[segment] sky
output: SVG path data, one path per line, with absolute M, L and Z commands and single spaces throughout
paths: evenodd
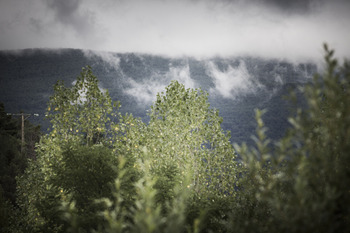
M 77 0 L 0 0 L 0 50 L 9 50 L 31 48 L 74 48 L 100 51 L 149 53 L 158 55 L 175 56 L 211 57 L 216 56 L 252 56 L 269 58 L 286 59 L 293 61 L 306 61 L 322 58 L 323 54 L 322 44 L 326 42 L 332 48 L 336 50 L 337 57 L 344 58 L 350 58 L 350 1 L 345 0 L 238 0 Z

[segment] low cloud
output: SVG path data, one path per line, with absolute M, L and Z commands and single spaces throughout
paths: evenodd
M 98 26 L 96 20 L 95 13 L 92 9 L 84 7 L 87 6 L 80 0 L 59 1 L 55 0 L 46 0 L 47 5 L 48 9 L 52 11 L 55 21 L 56 22 L 66 27 L 70 27 L 73 31 L 77 37 L 87 37 L 87 36 L 91 37 L 96 30 Z
M 125 90 L 125 93 L 131 96 L 136 99 L 137 102 L 141 104 L 149 104 L 153 102 L 156 98 L 156 94 L 161 92 L 162 90 L 163 92 L 166 85 L 162 84 L 164 83 L 159 83 L 159 80 L 152 80 L 152 79 L 145 82 L 140 83 L 133 80 L 134 79 L 129 79 L 127 83 L 131 86 Z
M 210 92 L 218 94 L 225 98 L 237 99 L 240 96 L 250 93 L 254 93 L 259 86 L 258 86 L 252 82 L 252 78 L 248 71 L 244 61 L 240 61 L 238 66 L 234 67 L 230 65 L 227 65 L 227 68 L 221 71 L 215 63 L 211 61 L 207 65 L 207 71 L 208 75 L 212 77 L 215 85 L 215 88 L 210 89 Z
M 188 62 L 185 66 L 179 67 L 170 67 L 169 71 L 166 75 L 167 79 L 170 80 L 176 80 L 185 85 L 185 88 L 195 88 L 195 86 L 196 86 L 194 81 L 190 76 L 190 70 Z
M 95 58 L 99 58 L 100 59 L 111 67 L 115 69 L 116 70 L 119 68 L 120 60 L 119 56 L 117 54 L 109 52 L 97 51 L 88 50 L 84 50 L 83 52 L 86 57 L 91 59 Z
M 120 52 L 148 53 L 172 56 L 180 56 L 185 55 L 198 57 L 229 56 L 249 55 L 254 57 L 275 58 L 283 58 L 294 61 L 303 61 L 319 59 L 323 56 L 322 43 L 326 42 L 335 49 L 339 57 L 350 57 L 350 48 L 348 40 L 350 33 L 348 26 L 350 18 L 350 0 L 334 0 L 330 1 L 320 0 L 297 0 L 293 1 L 283 0 L 253 0 L 249 1 L 235 0 L 220 0 L 216 1 L 206 0 L 150 0 L 146 1 L 138 0 L 108 0 L 104 1 L 82 0 L 63 1 L 47 0 L 1 0 L 0 5 L 0 49 L 49 48 L 73 48 Z
M 138 103 L 143 104 L 150 104 L 156 100 L 157 93 L 165 92 L 165 88 L 172 80 L 176 80 L 185 85 L 186 88 L 195 88 L 195 84 L 194 80 L 190 76 L 189 66 L 188 63 L 182 66 L 170 66 L 168 72 L 164 74 L 160 74 L 154 73 L 149 78 L 145 78 L 142 82 L 137 82 L 131 78 L 127 79 L 127 83 L 129 87 L 125 89 L 125 94 L 126 93 L 136 99 Z

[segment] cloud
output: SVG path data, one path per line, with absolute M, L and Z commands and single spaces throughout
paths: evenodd
M 125 89 L 125 93 L 135 98 L 138 103 L 143 104 L 148 104 L 152 103 L 155 99 L 156 98 L 156 94 L 159 93 L 164 90 L 165 86 L 164 84 L 154 80 L 149 80 L 145 82 L 140 83 L 133 80 L 134 79 L 130 79 L 129 78 L 128 83 L 130 86 L 130 88 Z
M 350 32 L 348 25 L 350 18 L 350 1 L 342 0 L 327 1 L 323 0 L 296 0 L 292 1 L 282 0 L 253 0 L 249 1 L 235 0 L 180 0 L 176 1 L 168 0 L 117 0 L 96 1 L 90 0 L 55 1 L 51 0 L 1 0 L 0 5 L 0 49 L 16 49 L 36 47 L 59 48 L 74 48 L 120 52 L 131 52 L 148 53 L 172 56 L 179 56 L 183 55 L 201 57 L 249 55 L 270 58 L 283 58 L 291 60 L 314 60 L 322 57 L 322 43 L 327 42 L 335 49 L 340 57 L 350 56 L 350 47 L 348 43 Z
M 141 82 L 137 82 L 131 78 L 127 79 L 127 83 L 129 87 L 125 89 L 125 93 L 135 98 L 138 103 L 143 104 L 150 104 L 156 100 L 157 93 L 160 93 L 164 91 L 166 86 L 169 85 L 171 80 L 176 80 L 185 85 L 186 88 L 195 88 L 196 86 L 194 80 L 190 76 L 189 66 L 187 62 L 187 64 L 179 66 L 171 66 L 170 64 L 169 71 L 165 74 L 161 74 L 153 73 L 150 78 L 146 78 Z
M 190 76 L 190 70 L 189 65 L 188 63 L 183 66 L 177 67 L 172 67 L 172 65 L 169 69 L 169 71 L 166 75 L 166 79 L 171 80 L 176 80 L 183 84 L 184 84 L 185 88 L 195 88 L 196 86 L 194 81 Z
M 58 20 L 59 21 L 65 24 L 73 24 L 79 21 L 80 16 L 80 14 L 78 11 L 81 2 L 80 0 L 60 1 L 51 0 L 47 0 L 46 2 L 49 7 L 50 8 L 54 11 L 55 15 L 55 16 Z
M 116 70 L 119 68 L 120 60 L 119 56 L 117 54 L 109 52 L 101 51 L 83 50 L 84 56 L 91 59 L 92 58 L 96 58 L 96 57 L 101 59 L 111 67 L 112 67 Z
M 263 4 L 268 6 L 269 7 L 274 7 L 277 9 L 286 13 L 295 14 L 301 14 L 310 13 L 313 9 L 321 4 L 321 1 L 309 0 L 292 0 L 294 1 L 286 0 L 262 0 Z
M 48 8 L 52 11 L 57 23 L 61 23 L 65 26 L 70 27 L 75 31 L 77 36 L 80 37 L 92 36 L 96 29 L 95 13 L 87 7 L 85 9 L 81 0 L 58 1 L 56 0 L 46 0 Z
M 254 93 L 259 86 L 258 86 L 251 81 L 252 78 L 248 71 L 244 61 L 240 61 L 238 67 L 233 67 L 229 65 L 223 70 L 219 69 L 217 65 L 213 64 L 215 63 L 211 61 L 207 63 L 207 71 L 208 75 L 212 77 L 214 81 L 215 87 L 210 90 L 210 92 L 219 94 L 225 98 L 235 99 L 239 97 L 248 93 Z

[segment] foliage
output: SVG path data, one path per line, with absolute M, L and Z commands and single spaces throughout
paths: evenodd
M 31 160 L 23 176 L 18 178 L 18 204 L 21 208 L 18 231 L 27 232 L 331 232 L 350 232 L 349 168 L 350 107 L 350 64 L 346 61 L 343 66 L 339 66 L 331 51 L 326 47 L 326 66 L 324 75 L 315 75 L 313 82 L 300 89 L 308 106 L 300 109 L 289 120 L 292 127 L 282 139 L 273 144 L 267 137 L 267 128 L 262 120 L 265 111 L 256 110 L 256 134 L 253 138 L 255 146 L 237 145 L 238 159 L 229 140 L 230 135 L 221 129 L 222 120 L 216 109 L 211 109 L 208 103 L 208 94 L 198 89 L 187 89 L 176 81 L 171 82 L 164 92 L 159 94 L 149 113 L 150 120 L 147 124 L 129 114 L 122 115 L 113 110 L 119 103 L 113 104 L 108 94 L 99 89 L 97 80 L 89 68 L 85 69 L 72 88 L 66 88 L 61 84 L 55 85 L 55 93 L 50 99 L 48 114 L 52 121 L 52 131 L 47 135 L 42 137 L 37 150 L 37 160 Z
M 287 135 L 269 152 L 269 148 L 265 139 L 263 126 L 258 131 L 257 150 L 252 150 L 242 146 L 239 150 L 244 157 L 249 171 L 246 177 L 250 183 L 245 185 L 247 195 L 252 191 L 254 202 L 267 207 L 265 217 L 260 219 L 248 218 L 249 223 L 259 222 L 262 227 L 258 228 L 263 232 L 271 232 L 271 228 L 278 232 L 348 232 L 350 228 L 349 195 L 349 152 L 350 114 L 348 106 L 350 106 L 350 65 L 346 61 L 343 66 L 339 66 L 337 60 L 333 58 L 333 52 L 325 45 L 326 57 L 325 55 L 326 67 L 323 75 L 315 75 L 313 82 L 301 89 L 308 103 L 307 109 L 299 109 L 296 116 L 289 119 L 293 127 Z M 260 116 L 257 123 L 262 126 Z M 258 154 L 259 159 L 255 159 Z
M 177 178 L 184 177 L 185 173 L 189 172 L 188 167 L 193 175 L 191 185 L 197 194 L 203 198 L 210 193 L 217 195 L 233 195 L 232 186 L 236 180 L 237 168 L 234 151 L 229 139 L 230 135 L 224 133 L 221 127 L 222 119 L 219 115 L 217 110 L 210 109 L 207 94 L 200 90 L 191 89 L 187 89 L 181 84 L 174 80 L 166 89 L 166 92 L 157 95 L 157 99 L 151 108 L 149 124 L 145 133 L 144 145 L 151 151 L 152 168 L 152 172 L 159 175 L 172 173 L 164 183 L 174 180 L 174 174 Z
M 147 135 L 147 147 L 153 149 L 151 156 L 152 164 L 152 171 L 159 178 L 156 185 L 159 189 L 158 199 L 163 202 L 172 198 L 172 189 L 176 184 L 181 186 L 182 179 L 189 173 L 192 177 L 189 185 L 192 189 L 191 199 L 186 210 L 187 225 L 191 226 L 199 217 L 204 218 L 201 225 L 205 230 L 219 231 L 222 227 L 221 221 L 226 217 L 226 203 L 234 199 L 238 179 L 241 169 L 236 160 L 236 156 L 230 141 L 230 134 L 223 131 L 221 127 L 222 120 L 217 110 L 210 108 L 208 101 L 208 94 L 199 89 L 187 89 L 177 81 L 173 81 L 166 89 L 165 93 L 160 93 L 151 109 Z
M 223 203 L 234 196 L 234 185 L 237 180 L 238 166 L 236 162 L 233 148 L 229 141 L 229 135 L 225 134 L 220 126 L 222 120 L 219 116 L 217 111 L 210 109 L 207 100 L 207 94 L 199 90 L 187 89 L 181 84 L 175 81 L 166 88 L 166 92 L 158 95 L 155 104 L 151 107 L 150 120 L 147 125 L 127 114 L 121 118 L 118 125 L 113 126 L 117 134 L 115 150 L 134 158 L 134 167 L 143 174 L 140 180 L 135 184 L 136 190 L 141 190 L 141 196 L 133 197 L 136 210 L 125 210 L 127 214 L 116 213 L 115 211 L 121 211 L 119 207 L 113 212 L 114 219 L 109 216 L 110 227 L 116 225 L 120 232 L 126 227 L 124 222 L 115 216 L 126 215 L 133 219 L 130 229 L 146 230 L 147 232 L 162 231 L 167 227 L 171 226 L 171 219 L 185 223 L 173 227 L 177 232 L 179 226 L 184 225 L 195 231 L 199 229 L 198 220 L 204 209 L 208 209 L 221 200 L 221 207 L 225 205 Z M 144 215 L 144 208 L 154 211 L 147 214 L 148 222 L 140 217 Z M 192 211 L 189 206 L 193 207 L 197 211 Z M 166 223 L 161 218 L 168 219 Z M 176 215 L 173 211 L 179 211 Z M 193 225 L 197 220 L 197 226 Z
M 26 160 L 25 155 L 20 153 L 21 142 L 19 137 L 18 139 L 18 132 L 20 132 L 20 128 L 18 126 L 18 122 L 11 117 L 6 115 L 3 104 L 0 104 L 0 131 L 1 129 L 0 138 L 0 161 L 0 185 L 3 190 L 4 198 L 10 200 L 13 204 L 15 201 L 15 197 L 14 195 L 16 187 L 15 176 L 22 173 L 26 165 Z
M 139 160 L 138 165 L 143 167 L 144 172 L 141 178 L 134 183 L 135 187 L 135 192 L 131 193 L 127 193 L 123 187 L 127 178 L 128 171 L 125 166 L 125 159 L 120 156 L 120 161 L 118 178 L 115 181 L 115 185 L 112 199 L 105 198 L 98 201 L 106 206 L 106 208 L 101 214 L 106 221 L 106 224 L 102 226 L 103 232 L 182 232 L 186 230 L 185 215 L 186 204 L 189 196 L 190 188 L 184 190 L 177 186 L 174 193 L 174 198 L 166 203 L 167 214 L 163 214 L 161 210 L 162 208 L 161 203 L 158 202 L 156 197 L 157 191 L 154 187 L 156 183 L 155 177 L 151 173 L 149 167 L 150 159 L 143 162 Z M 128 208 L 128 205 L 125 204 L 125 195 L 131 195 L 134 201 L 134 205 Z M 144 150 L 145 156 L 148 156 L 148 151 Z M 74 213 L 74 207 L 69 210 Z M 72 216 L 67 216 L 71 219 L 72 219 Z M 189 184 L 189 178 L 187 183 Z
M 59 81 L 54 87 L 55 93 L 49 100 L 47 117 L 51 119 L 52 129 L 50 133 L 42 137 L 37 147 L 37 160 L 31 160 L 23 176 L 18 178 L 19 185 L 18 190 L 19 199 L 18 203 L 24 213 L 23 224 L 23 231 L 33 232 L 40 231 L 64 231 L 59 210 L 63 195 L 79 199 L 82 203 L 78 203 L 79 211 L 88 219 L 90 208 L 94 209 L 92 200 L 105 196 L 108 185 L 115 177 L 116 173 L 113 169 L 116 164 L 117 158 L 108 147 L 112 144 L 110 140 L 114 132 L 109 130 L 115 107 L 119 106 L 118 103 L 112 103 L 107 91 L 102 91 L 99 88 L 97 79 L 89 67 L 82 71 L 73 87 L 69 88 L 64 87 Z M 90 177 L 94 177 L 97 187 L 92 188 L 93 181 Z M 93 146 L 101 143 L 101 147 Z M 105 187 L 100 189 L 101 184 Z
M 116 113 L 112 110 L 121 105 L 117 102 L 112 102 L 107 90 L 101 90 L 98 84 L 98 80 L 93 74 L 91 68 L 87 67 L 82 70 L 81 74 L 77 79 L 73 87 L 69 88 L 64 87 L 63 82 L 58 82 L 54 87 L 54 94 L 50 98 L 47 109 L 48 111 L 47 116 L 50 120 L 52 124 L 51 137 L 67 140 L 71 140 L 71 137 L 82 137 L 86 140 L 84 143 L 88 145 L 100 143 L 102 139 L 106 139 L 103 135 L 107 133 L 108 127 L 111 122 L 111 117 L 116 117 Z
M 62 152 L 62 161 L 57 167 L 53 168 L 56 171 L 57 175 L 53 177 L 51 182 L 61 188 L 60 193 L 61 200 L 71 202 L 74 200 L 78 211 L 78 220 L 82 226 L 87 229 L 92 228 L 98 224 L 99 218 L 94 214 L 100 207 L 94 204 L 94 200 L 103 197 L 111 197 L 110 192 L 112 185 L 112 183 L 117 175 L 117 159 L 112 155 L 112 150 L 106 147 L 99 145 L 89 147 L 83 146 L 71 146 L 71 145 Z
M 17 214 L 16 195 L 15 196 L 17 186 L 16 177 L 23 173 L 27 166 L 27 157 L 35 157 L 34 149 L 30 146 L 37 142 L 40 135 L 40 126 L 35 126 L 25 120 L 25 144 L 24 151 L 21 153 L 21 141 L 20 137 L 21 127 L 21 120 L 12 118 L 13 117 L 5 112 L 4 104 L 0 103 L 0 208 L 1 216 L 0 227 L 3 232 L 12 232 L 11 224 L 15 224 L 15 220 L 14 216 Z

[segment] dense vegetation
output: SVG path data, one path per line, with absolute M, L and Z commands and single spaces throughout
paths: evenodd
M 27 158 L 35 159 L 35 144 L 38 142 L 41 135 L 40 126 L 36 126 L 30 123 L 28 119 L 24 119 L 24 144 L 22 144 L 22 121 L 21 116 L 14 116 L 6 114 L 4 105 L 0 102 L 0 225 L 2 229 L 9 225 L 11 218 L 15 211 L 16 203 L 16 176 L 22 175 L 27 166 Z
M 266 136 L 267 129 L 262 120 L 265 111 L 256 110 L 256 126 L 255 146 L 239 145 L 232 146 L 229 135 L 221 127 L 222 119 L 216 110 L 209 107 L 208 94 L 200 89 L 187 89 L 177 81 L 171 82 L 164 92 L 159 93 L 149 112 L 150 121 L 146 123 L 130 114 L 121 114 L 118 110 L 120 102 L 113 102 L 108 92 L 100 89 L 90 67 L 84 69 L 72 88 L 66 88 L 61 81 L 55 85 L 53 94 L 47 107 L 47 115 L 52 124 L 51 132 L 41 137 L 36 149 L 36 157 L 29 159 L 24 173 L 17 173 L 17 196 L 14 203 L 1 199 L 1 211 L 8 221 L 1 221 L 1 231 L 6 232 L 350 232 L 349 167 L 350 127 L 350 64 L 346 61 L 341 67 L 325 45 L 326 52 L 324 73 L 315 75 L 313 82 L 300 89 L 308 106 L 296 109 L 289 121 L 292 126 L 281 140 L 272 143 Z

